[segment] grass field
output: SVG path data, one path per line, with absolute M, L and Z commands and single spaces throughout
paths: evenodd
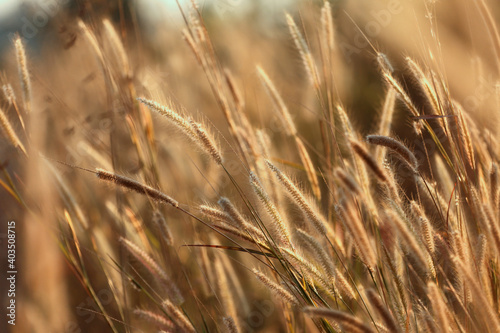
M 18 32 L 1 64 L 0 216 L 2 228 L 1 273 L 15 278 L 1 281 L 4 310 L 15 300 L 15 310 L 0 327 L 21 332 L 499 332 L 500 178 L 499 172 L 500 102 L 500 5 L 487 0 L 429 1 L 307 1 L 262 7 L 237 1 L 191 4 L 178 8 L 180 21 L 151 20 L 130 2 L 77 2 L 59 13 L 32 38 Z

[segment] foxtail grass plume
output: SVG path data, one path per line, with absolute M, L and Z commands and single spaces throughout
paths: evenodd
M 2 90 L 4 94 L 4 96 L 7 101 L 9 105 L 11 105 L 16 102 L 16 97 L 13 89 L 11 85 L 12 84 L 5 84 L 3 85 L 2 86 Z
M 297 130 L 287 107 L 278 91 L 273 83 L 267 74 L 261 66 L 257 66 L 257 71 L 258 75 L 261 80 L 266 91 L 271 99 L 274 105 L 276 110 L 278 111 L 285 126 L 285 129 L 288 135 L 293 136 L 297 135 Z
M 34 220 L 59 224 L 55 237 L 40 237 L 38 223 L 31 223 L 27 240 L 18 239 L 25 252 L 54 238 L 72 271 L 83 285 L 110 331 L 211 332 L 279 331 L 376 332 L 500 332 L 499 302 L 500 212 L 500 129 L 496 115 L 500 100 L 500 72 L 491 71 L 491 64 L 500 64 L 500 42 L 493 14 L 500 8 L 496 1 L 475 0 L 475 14 L 441 17 L 455 2 L 414 6 L 409 4 L 375 44 L 373 34 L 347 31 L 358 24 L 369 31 L 370 7 L 352 6 L 353 25 L 345 24 L 341 5 L 327 0 L 309 8 L 308 0 L 283 17 L 290 40 L 271 38 L 268 31 L 249 29 L 251 16 L 229 29 L 194 4 L 183 6 L 185 48 L 177 46 L 180 37 L 167 31 L 144 38 L 143 26 L 135 24 L 135 13 L 124 6 L 119 26 L 89 6 L 84 21 L 77 20 L 75 28 L 53 17 L 53 26 L 60 26 L 60 42 L 29 56 L 21 37 L 14 37 L 12 56 L 18 58 L 13 79 L 8 68 L 0 80 L 3 91 L 0 118 L 6 152 L 0 162 L 0 190 Z M 46 298 L 37 291 L 38 283 L 26 283 L 23 299 L 32 330 L 61 331 L 53 322 L 67 323 L 71 317 L 63 314 L 79 293 Z M 40 168 L 32 153 L 38 148 L 51 158 L 64 159 L 68 152 L 74 165 Z M 410 14 L 426 32 L 415 43 L 396 34 L 407 31 Z M 70 167 L 90 171 L 103 181 L 85 182 L 66 170 Z M 136 91 L 165 100 L 188 101 L 186 109 L 135 95 Z M 353 46 L 336 37 L 336 17 L 343 28 L 342 35 L 355 37 Z M 160 133 L 153 129 L 152 113 L 157 113 L 168 126 Z M 467 34 L 459 29 L 452 35 L 443 32 L 462 25 L 464 17 L 473 29 Z M 30 266 L 26 279 L 35 281 L 43 273 Z M 163 192 L 160 184 L 167 186 L 183 204 Z M 50 68 L 50 58 L 59 51 L 61 61 Z M 275 125 L 265 113 L 270 106 L 279 124 Z M 46 307 L 47 319 L 29 312 Z M 161 84 L 152 91 L 138 79 Z M 492 46 L 481 60 L 487 35 Z M 103 302 L 102 291 L 110 291 L 112 302 Z M 379 115 L 365 117 L 365 110 L 379 110 Z M 55 178 L 52 185 L 43 180 L 47 172 Z M 108 183 L 117 191 L 98 191 Z M 114 170 L 132 170 L 130 178 Z M 95 170 L 83 169 L 83 165 L 102 166 Z M 265 286 L 275 297 L 266 300 Z M 369 63 L 360 55 L 373 53 Z M 20 156 L 10 145 L 30 155 Z M 51 70 L 31 68 L 40 63 Z M 174 283 L 173 273 L 179 273 L 179 284 Z M 430 26 L 421 18 L 433 16 Z M 112 248 L 118 238 L 121 252 Z M 396 57 L 403 48 L 408 56 Z M 109 119 L 113 128 L 101 126 Z
M 253 225 L 247 222 L 240 215 L 241 219 L 236 219 L 236 222 L 234 216 L 232 217 L 226 212 L 216 208 L 206 205 L 201 205 L 199 208 L 202 213 L 213 220 L 219 222 L 214 225 L 215 228 L 220 230 L 237 236 L 243 239 L 252 243 L 256 242 L 265 248 L 267 248 L 264 241 L 265 237 L 261 230 Z M 239 223 L 243 222 L 243 224 Z
M 321 30 L 323 42 L 324 45 L 328 45 L 330 52 L 334 49 L 335 45 L 335 33 L 332 14 L 332 10 L 329 1 L 325 1 L 324 5 L 321 10 Z
M 179 207 L 179 203 L 174 199 L 158 190 L 134 180 L 121 175 L 118 175 L 109 171 L 97 168 L 96 170 L 96 174 L 99 179 L 110 182 L 138 193 L 143 194 L 156 201 L 166 203 L 175 207 Z
M 19 148 L 26 156 L 26 149 L 13 129 L 10 122 L 5 114 L 1 108 L 0 109 L 0 125 L 2 128 L 6 136 L 10 142 L 14 147 Z
M 117 60 L 118 59 L 123 71 L 122 72 L 124 77 L 126 78 L 130 77 L 131 73 L 128 57 L 123 44 L 118 34 L 109 19 L 104 19 L 103 22 L 104 28 L 107 38 L 111 45 L 114 54 Z
M 240 331 L 237 326 L 233 318 L 229 316 L 230 317 L 225 317 L 223 318 L 223 322 L 227 329 L 228 333 L 239 333 Z
M 279 211 L 263 187 L 258 177 L 252 172 L 250 174 L 250 183 L 254 191 L 264 206 L 271 217 L 278 232 L 278 236 L 283 244 L 286 246 L 291 246 L 291 239 L 287 224 L 279 212 Z
M 224 68 L 224 77 L 227 85 L 229 89 L 237 110 L 241 110 L 245 105 L 245 101 L 242 93 L 239 86 L 237 85 L 234 77 L 231 72 L 228 68 Z
M 156 326 L 163 330 L 168 331 L 175 329 L 175 325 L 172 322 L 161 315 L 148 310 L 139 309 L 135 309 L 133 312 L 134 314 L 144 320 L 154 324 Z
M 308 280 L 312 281 L 320 287 L 325 291 L 331 295 L 336 295 L 335 286 L 329 282 L 329 277 L 324 274 L 312 263 L 296 252 L 288 248 L 279 248 L 287 260 L 293 264 L 299 272 L 303 272 Z
M 321 191 L 318 178 L 315 170 L 314 165 L 309 154 L 302 141 L 299 137 L 296 137 L 296 146 L 297 146 L 300 158 L 304 166 L 313 193 L 315 197 L 319 200 L 321 200 Z
M 276 177 L 289 194 L 318 231 L 324 235 L 328 235 L 332 230 L 328 225 L 325 219 L 310 200 L 306 199 L 305 195 L 298 188 L 289 178 L 268 160 L 265 161 L 269 169 L 273 171 Z
M 403 89 L 401 85 L 394 77 L 391 73 L 387 72 L 386 71 L 383 75 L 383 76 L 388 83 L 398 94 L 398 96 L 403 102 L 414 117 L 419 117 L 420 113 L 415 105 L 404 89 Z
M 385 306 L 380 298 L 377 294 L 373 289 L 368 289 L 366 292 L 369 301 L 376 310 L 380 315 L 382 317 L 383 321 L 389 332 L 397 333 L 398 332 L 402 332 L 397 322 L 393 316 Z
M 18 66 L 18 70 L 21 84 L 23 93 L 23 99 L 25 111 L 27 114 L 31 113 L 32 105 L 32 90 L 31 81 L 28 68 L 25 49 L 22 41 L 20 37 L 17 35 L 14 42 L 16 50 L 16 55 Z
M 261 282 L 268 287 L 269 290 L 277 297 L 283 301 L 290 304 L 294 305 L 298 305 L 300 304 L 297 298 L 291 293 L 280 285 L 270 279 L 268 276 L 256 269 L 251 270 Z
M 303 307 L 303 312 L 308 315 L 314 317 L 321 317 L 333 320 L 339 323 L 339 324 L 347 329 L 352 328 L 359 332 L 370 333 L 374 333 L 375 331 L 365 324 L 359 319 L 345 312 L 340 311 L 327 308 L 315 307 L 309 306 L 304 308 Z
M 340 168 L 335 168 L 334 173 L 335 178 L 339 179 L 346 189 L 348 190 L 354 194 L 361 194 L 360 189 L 354 178 L 347 174 L 344 170 Z
M 471 134 L 470 133 L 468 124 L 465 117 L 465 112 L 458 102 L 453 103 L 456 112 L 458 115 L 458 121 L 461 140 L 464 149 L 467 157 L 467 161 L 471 168 L 475 169 L 475 154 L 472 142 Z
M 377 58 L 376 56 L 377 62 L 382 72 L 392 73 L 394 72 L 394 68 L 388 58 L 385 54 L 381 52 L 377 52 Z
M 152 223 L 159 229 L 162 239 L 166 241 L 166 244 L 172 246 L 174 243 L 174 238 L 169 226 L 168 225 L 163 215 L 159 210 L 155 210 L 153 214 Z
M 345 207 L 338 205 L 336 207 L 337 215 L 353 238 L 361 259 L 370 270 L 374 270 L 377 264 L 377 258 L 373 249 L 373 245 L 371 244 L 369 236 L 358 213 L 356 212 L 352 202 L 348 200 Z
M 137 100 L 148 107 L 152 111 L 156 112 L 161 115 L 165 117 L 169 120 L 181 130 L 185 133 L 192 138 L 195 137 L 194 130 L 190 124 L 185 118 L 181 116 L 176 112 L 161 104 L 154 101 L 139 97 Z
M 420 67 L 414 60 L 407 56 L 405 60 L 406 60 L 408 67 L 415 78 L 415 80 L 419 85 L 432 109 L 433 114 L 442 115 L 442 109 L 440 105 L 439 98 L 433 86 L 433 83 L 430 82 L 427 76 Z
M 393 115 L 395 110 L 396 92 L 392 87 L 388 87 L 385 98 L 380 118 L 379 123 L 378 130 L 378 134 L 384 136 L 389 136 L 391 128 L 393 121 Z M 376 162 L 381 163 L 383 159 L 383 151 L 382 147 L 377 147 L 376 154 Z
M 428 259 L 428 256 L 426 256 L 415 235 L 411 232 L 406 223 L 398 214 L 390 210 L 387 214 L 389 219 L 393 224 L 402 240 L 401 244 L 403 244 L 408 248 L 408 252 L 416 259 L 416 262 L 421 273 L 430 273 L 433 277 L 436 274 L 434 265 L 432 261 Z
M 227 215 L 234 226 L 238 229 L 242 229 L 254 235 L 262 235 L 262 231 L 253 225 L 248 222 L 234 206 L 229 199 L 225 197 L 221 197 L 218 202 L 221 207 Z
M 199 208 L 202 213 L 206 216 L 209 217 L 214 220 L 223 222 L 229 224 L 231 224 L 232 220 L 230 216 L 225 212 L 221 210 L 208 205 L 200 205 Z
M 316 64 L 307 44 L 297 26 L 294 20 L 290 14 L 286 13 L 286 18 L 289 29 L 294 42 L 301 56 L 303 63 L 308 75 L 310 81 L 315 87 L 319 88 L 320 84 L 320 80 L 317 71 Z
M 418 162 L 414 154 L 403 144 L 399 141 L 393 138 L 388 137 L 379 135 L 368 135 L 366 138 L 367 142 L 371 144 L 383 146 L 388 148 L 392 151 L 396 153 L 401 159 L 407 163 L 411 170 L 417 173 L 418 166 Z
M 212 158 L 217 164 L 221 165 L 223 161 L 222 156 L 220 149 L 215 142 L 215 140 L 211 137 L 203 126 L 199 123 L 190 120 L 191 127 L 193 128 L 196 135 L 196 140 L 199 144 Z
M 149 270 L 155 277 L 162 281 L 170 281 L 170 279 L 164 270 L 158 265 L 154 259 L 138 246 L 132 242 L 124 238 L 120 237 L 119 240 L 128 251 L 141 262 L 143 266 Z
M 195 333 L 196 330 L 191 322 L 182 311 L 171 302 L 167 299 L 163 301 L 162 306 L 163 308 L 170 317 L 175 324 L 184 332 Z
M 386 173 L 370 154 L 368 152 L 365 147 L 355 140 L 350 140 L 350 144 L 353 150 L 361 159 L 373 172 L 382 183 L 388 181 Z
M 209 155 L 210 155 L 217 164 L 222 164 L 222 156 L 220 150 L 215 141 L 209 134 L 203 125 L 191 119 L 186 119 L 174 111 L 165 106 L 158 103 L 141 97 L 136 99 L 152 110 L 164 116 L 185 133 L 189 138 L 195 142 Z

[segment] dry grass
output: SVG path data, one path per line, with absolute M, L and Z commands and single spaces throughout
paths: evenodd
M 43 244 L 54 259 L 49 283 L 38 288 L 30 282 L 40 271 L 28 256 L 22 258 L 25 277 L 19 289 L 26 288 L 18 314 L 27 321 L 19 328 L 39 332 L 75 329 L 120 332 L 284 331 L 297 332 L 500 332 L 500 290 L 498 261 L 500 257 L 499 118 L 498 60 L 487 51 L 500 52 L 495 12 L 485 1 L 461 2 L 458 8 L 471 10 L 457 19 L 447 16 L 445 4 L 428 2 L 373 9 L 371 18 L 352 3 L 342 6 L 296 4 L 302 11 L 283 14 L 274 40 L 246 21 L 232 32 L 193 5 L 183 11 L 185 28 L 180 32 L 144 39 L 95 12 L 91 24 L 81 19 L 72 25 L 79 37 L 76 45 L 60 53 L 64 63 L 49 75 L 35 67 L 51 62 L 44 53 L 35 62 L 19 37 L 14 42 L 16 63 L 2 80 L 4 96 L 0 111 L 6 160 L 0 184 L 8 201 L 12 200 L 24 216 L 24 251 L 32 256 L 38 232 L 45 235 Z M 457 60 L 447 57 L 448 50 L 474 50 L 475 77 L 463 70 L 464 77 L 481 83 L 481 90 L 468 89 L 450 69 Z M 384 27 L 407 29 L 401 20 L 412 15 L 430 18 L 416 20 L 422 37 L 416 50 L 397 34 L 381 32 Z M 473 47 L 450 36 L 450 26 L 468 21 Z M 376 22 L 381 31 L 367 42 L 351 19 L 368 31 Z M 372 74 L 372 84 L 355 83 L 357 66 Z M 373 13 L 389 13 L 387 24 L 377 21 Z M 159 65 L 154 53 L 169 55 Z M 490 35 L 490 39 L 474 38 L 479 33 Z M 377 110 L 375 118 L 362 110 Z

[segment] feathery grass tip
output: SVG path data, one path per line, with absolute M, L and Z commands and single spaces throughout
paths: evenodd
M 398 154 L 398 156 L 402 158 L 408 165 L 412 170 L 416 172 L 418 168 L 418 161 L 414 154 L 401 142 L 393 138 L 385 136 L 379 135 L 368 135 L 366 138 L 367 142 L 371 144 L 387 147 L 392 151 Z
M 114 183 L 120 186 L 136 192 L 142 194 L 146 195 L 153 200 L 169 204 L 177 208 L 179 206 L 178 202 L 174 199 L 158 190 L 134 180 L 121 175 L 116 174 L 99 168 L 97 168 L 96 173 L 97 177 L 102 180 Z

